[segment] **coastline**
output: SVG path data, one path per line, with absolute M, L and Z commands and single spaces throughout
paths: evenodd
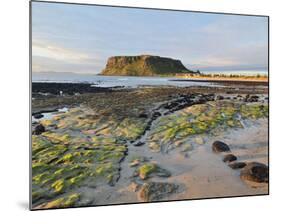
M 63 205 L 54 203 L 64 197 L 71 197 L 73 206 L 114 204 L 153 201 L 202 198 L 207 197 L 268 194 L 268 183 L 249 184 L 239 177 L 241 169 L 232 169 L 222 159 L 227 153 L 213 153 L 212 148 L 213 141 L 220 140 L 228 144 L 238 161 L 248 164 L 254 161 L 268 165 L 268 127 L 268 87 L 251 83 L 252 86 L 241 83 L 230 86 L 192 86 L 186 87 L 164 86 L 101 88 L 78 84 L 56 84 L 56 89 L 48 84 L 36 84 L 37 88 L 33 94 L 32 111 L 42 115 L 46 110 L 66 107 L 65 112 L 51 111 L 49 118 L 43 117 L 34 122 L 32 128 L 34 132 L 39 124 L 44 126 L 44 132 L 39 132 L 32 136 L 34 184 L 33 189 L 33 207 L 38 208 L 55 208 Z M 57 86 L 68 87 L 61 94 Z M 48 168 L 48 173 L 42 175 L 42 169 Z M 78 169 L 71 172 L 62 169 L 74 168 Z

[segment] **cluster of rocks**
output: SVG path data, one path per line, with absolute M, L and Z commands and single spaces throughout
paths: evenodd
M 112 91 L 112 89 L 111 88 L 99 87 L 92 86 L 92 84 L 80 83 L 47 83 L 33 82 L 32 85 L 32 91 L 33 95 L 37 95 L 41 93 L 47 93 L 55 95 L 59 95 L 64 94 L 73 95 L 77 93 L 81 94 L 86 93 L 108 92 Z
M 259 96 L 255 95 L 248 95 L 250 94 L 246 95 L 245 100 L 245 102 L 258 102 L 259 100 Z
M 245 102 L 257 102 L 261 101 L 268 100 L 268 97 L 263 98 L 257 95 L 251 95 L 247 94 L 244 98 L 243 96 L 239 94 L 240 95 L 234 96 L 233 97 L 227 96 L 217 95 L 215 98 L 215 100 L 229 100 L 234 99 L 232 100 L 237 100 Z
M 135 185 L 134 191 L 137 192 L 138 190 L 138 196 L 141 201 L 147 202 L 158 201 L 170 195 L 179 191 L 179 185 L 174 183 L 148 181 L 154 177 L 171 177 L 171 172 L 161 167 L 157 164 L 149 161 L 149 159 L 145 157 L 140 157 L 132 160 L 129 166 L 135 169 L 133 176 L 133 182 L 131 183 Z
M 173 100 L 163 104 L 152 110 L 151 115 L 149 115 L 145 113 L 141 113 L 139 114 L 139 118 L 149 118 L 145 129 L 143 135 L 146 131 L 150 130 L 153 120 L 154 121 L 158 118 L 175 112 L 177 111 L 196 104 L 203 104 L 209 101 L 214 101 L 216 95 L 212 94 L 205 94 L 207 95 L 201 94 L 180 94 L 176 100 Z M 136 146 L 140 146 L 144 144 L 143 142 L 138 142 L 134 145 Z
M 179 98 L 175 100 L 164 104 L 159 107 L 159 109 L 163 109 L 167 111 L 164 112 L 164 115 L 170 114 L 174 112 L 185 108 L 196 104 L 202 104 L 207 102 L 208 101 L 212 101 L 215 99 L 215 95 L 213 94 L 205 94 L 207 95 L 201 94 L 181 94 Z
M 237 158 L 236 156 L 230 153 L 230 149 L 228 145 L 223 142 L 219 141 L 215 141 L 212 145 L 212 150 L 216 153 L 223 153 L 221 152 L 227 153 L 223 158 L 223 162 L 229 163 L 228 164 L 228 166 L 233 169 L 242 169 L 240 173 L 240 178 L 245 181 L 247 181 L 259 183 L 268 183 L 269 179 L 269 173 L 268 166 L 264 164 L 256 162 L 251 162 L 247 163 L 243 162 L 236 162 Z

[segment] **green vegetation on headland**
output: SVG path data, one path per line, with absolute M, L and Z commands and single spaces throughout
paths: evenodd
M 117 56 L 109 58 L 107 62 L 106 67 L 101 73 L 101 75 L 105 75 L 128 76 L 156 76 L 154 75 L 169 76 L 174 75 L 177 73 L 194 73 L 189 70 L 182 64 L 180 60 L 176 60 L 169 58 L 147 55 L 141 55 L 139 56 Z

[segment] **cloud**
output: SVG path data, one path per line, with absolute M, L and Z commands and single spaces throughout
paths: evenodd
M 58 72 L 63 71 L 61 72 L 68 71 L 66 72 L 94 73 L 99 72 L 104 64 L 104 61 L 97 55 L 93 55 L 93 53 L 85 53 L 73 48 L 74 49 L 64 47 L 58 44 L 52 43 L 48 41 L 44 40 L 34 39 L 32 42 L 32 70 L 35 72 L 49 71 Z
M 38 56 L 50 58 L 63 61 L 71 61 L 74 63 L 88 62 L 90 61 L 90 57 L 88 54 L 84 53 L 78 52 L 74 50 L 62 47 L 56 44 L 55 44 L 40 40 L 33 40 L 32 43 L 32 52 L 34 56 Z

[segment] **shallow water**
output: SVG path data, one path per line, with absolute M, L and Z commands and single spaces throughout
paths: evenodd
M 46 112 L 40 113 L 44 116 L 42 118 L 38 119 L 34 118 L 34 116 L 32 116 L 32 122 L 38 122 L 42 120 L 49 120 L 51 119 L 56 115 L 60 113 L 64 113 L 68 111 L 68 108 L 67 107 L 63 107 L 63 108 L 58 109 L 58 111 L 52 112 Z
M 198 86 L 214 86 L 219 87 L 223 86 L 218 84 L 209 82 L 179 81 L 172 81 L 173 77 L 145 77 L 123 76 L 108 76 L 77 74 L 66 75 L 65 77 L 61 78 L 55 75 L 33 74 L 32 78 L 32 82 L 59 82 L 64 83 L 68 82 L 73 83 L 92 83 L 96 86 L 101 87 L 111 87 L 118 86 L 133 87 L 133 88 L 141 86 L 177 86 L 181 87 Z

